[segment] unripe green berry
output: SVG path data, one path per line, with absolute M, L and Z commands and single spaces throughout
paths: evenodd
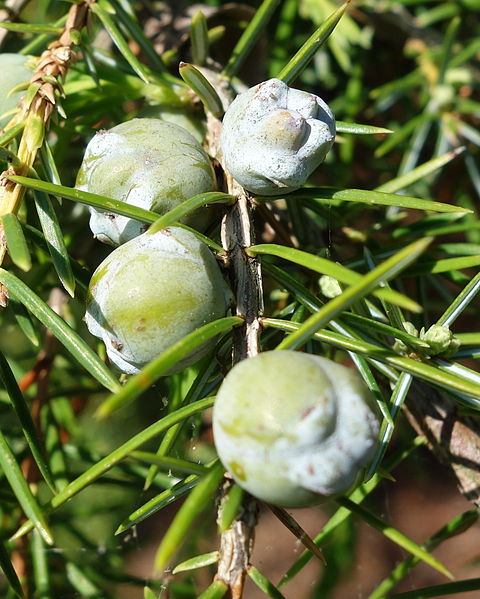
M 221 461 L 237 482 L 254 496 L 272 504 L 291 507 L 299 507 L 317 504 L 327 497 L 347 491 L 358 479 L 372 455 L 379 430 L 377 411 L 373 398 L 361 379 L 354 371 L 324 358 L 287 350 L 265 352 L 236 364 L 226 377 L 217 394 L 213 415 L 213 427 L 216 448 Z
M 13 116 L 13 114 L 2 116 L 6 113 L 16 108 L 21 98 L 25 93 L 25 89 L 10 93 L 12 89 L 25 82 L 29 81 L 32 75 L 32 69 L 28 67 L 29 61 L 28 57 L 18 54 L 8 53 L 0 54 L 0 129 L 4 127 Z
M 334 142 L 336 129 L 334 115 L 326 103 L 319 97 L 303 91 L 290 88 L 282 80 L 270 79 L 240 94 L 232 103 L 224 115 L 221 138 L 221 146 L 226 168 L 241 185 L 253 193 L 267 196 L 285 194 L 300 188 L 325 157 Z
M 118 125 L 107 131 L 99 131 L 88 144 L 82 164 L 77 177 L 76 188 L 112 198 L 156 212 L 162 215 L 187 199 L 201 193 L 215 190 L 216 185 L 214 172 L 208 156 L 196 139 L 180 126 L 157 119 L 146 118 L 132 120 Z M 146 225 L 123 216 L 98 211 L 91 208 L 90 227 L 94 235 L 100 240 L 113 245 L 119 245 L 146 231 Z M 204 228 L 209 220 L 209 211 L 203 208 L 182 221 L 198 229 Z
M 153 233 L 147 232 L 113 250 L 96 270 L 90 282 L 85 320 L 90 332 L 103 340 L 110 360 L 122 371 L 129 374 L 137 373 L 142 367 L 177 341 L 201 326 L 224 316 L 230 304 L 230 293 L 215 259 L 209 248 L 188 231 L 177 227 L 172 227 Z M 176 365 L 170 372 L 177 372 L 196 361 L 207 352 L 210 346 L 206 344 Z

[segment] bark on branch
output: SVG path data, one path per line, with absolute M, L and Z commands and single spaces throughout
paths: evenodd
M 244 250 L 254 244 L 253 207 L 247 192 L 234 180 L 228 172 L 224 169 L 227 192 L 235 196 L 237 200 L 228 210 L 223 219 L 221 232 L 222 244 L 228 254 L 229 276 L 235 299 L 235 312 L 245 320 L 244 325 L 236 329 L 233 334 L 232 362 L 235 364 L 245 358 L 255 356 L 259 350 L 260 317 L 263 312 L 263 293 L 259 258 L 248 257 Z M 229 528 L 221 534 L 218 571 L 215 578 L 222 581 L 227 585 L 231 599 L 242 599 L 244 581 L 250 561 L 257 510 L 257 501 L 247 494 L 243 501 L 240 513 Z M 222 164 L 220 142 L 221 122 L 212 115 L 208 115 L 208 142 L 210 153 Z
M 453 401 L 436 390 L 418 381 L 414 381 L 409 396 L 409 401 L 406 410 L 407 417 L 415 430 L 426 437 L 430 448 L 439 460 L 450 469 L 456 477 L 459 490 L 465 498 L 480 508 L 480 432 L 476 423 L 461 413 Z

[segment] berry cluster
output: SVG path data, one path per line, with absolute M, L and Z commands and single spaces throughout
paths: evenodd
M 288 506 L 308 506 L 352 487 L 370 458 L 378 432 L 378 419 L 374 402 L 359 376 L 343 366 L 319 357 L 291 351 L 267 351 L 236 364 L 219 389 L 213 419 L 215 442 L 220 459 L 236 481 L 255 496 L 274 504 Z M 117 246 L 96 270 L 90 283 L 86 319 L 89 330 L 104 341 L 110 361 L 125 373 L 133 374 L 181 338 L 202 325 L 222 317 L 230 307 L 231 295 L 211 250 L 192 233 L 176 226 L 153 232 L 127 217 L 91 210 L 90 229 L 99 240 Z M 283 82 L 273 78 L 237 96 L 224 117 L 221 143 L 225 166 L 242 186 L 253 193 L 279 196 L 299 188 L 327 154 L 335 137 L 335 118 L 326 103 L 315 95 L 291 89 Z M 183 127 L 154 118 L 139 118 L 97 133 L 88 146 L 77 179 L 77 187 L 162 214 L 194 195 L 215 189 L 216 183 L 210 159 L 198 141 Z M 191 365 L 210 349 L 208 343 L 176 365 L 170 374 Z M 198 229 L 206 226 L 210 217 L 207 208 L 193 213 L 186 222 Z
M 93 233 L 100 240 L 117 246 L 98 267 L 90 281 L 86 318 L 89 331 L 104 341 L 110 361 L 124 372 L 130 374 L 138 372 L 142 367 L 174 343 L 199 327 L 224 316 L 231 302 L 231 296 L 215 258 L 207 246 L 192 233 L 179 227 L 171 227 L 152 233 L 142 224 L 126 217 L 91 209 L 90 225 Z M 156 119 L 132 119 L 107 131 L 99 131 L 88 145 L 77 179 L 77 188 L 103 195 L 163 214 L 191 196 L 215 189 L 215 177 L 209 158 L 199 143 L 182 127 Z M 175 372 L 187 367 L 203 356 L 210 346 L 206 345 L 176 366 Z M 208 209 L 190 215 L 190 224 L 203 225 L 208 219 Z

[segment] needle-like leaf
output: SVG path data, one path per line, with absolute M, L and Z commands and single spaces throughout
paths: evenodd
M 214 551 L 209 553 L 197 556 L 189 559 L 179 564 L 173 569 L 172 573 L 176 574 L 180 572 L 193 570 L 213 564 L 217 562 L 219 558 L 219 551 Z
M 412 209 L 451 213 L 469 213 L 471 211 L 462 207 L 419 198 L 411 197 L 389 193 L 356 189 L 340 189 L 325 187 L 317 187 L 309 188 L 308 187 L 292 192 L 288 197 L 307 198 L 311 198 L 318 201 L 324 201 L 331 200 L 336 201 L 356 202 L 373 206 L 393 206 Z
M 362 275 L 330 260 L 303 251 L 274 244 L 263 244 L 249 247 L 246 254 L 253 256 L 254 255 L 263 254 L 276 256 L 303 266 L 321 274 L 327 275 L 337 279 L 341 282 L 350 285 L 361 281 Z M 414 312 L 421 312 L 421 306 L 404 295 L 390 289 L 386 289 L 378 288 L 373 290 L 372 294 L 380 298 Z
M 12 213 L 4 214 L 0 219 L 0 223 L 4 233 L 8 249 L 12 262 L 24 271 L 29 271 L 31 267 L 31 259 L 30 254 L 21 225 L 16 215 Z
M 378 346 L 331 331 L 321 330 L 313 334 L 316 339 L 348 351 L 352 351 L 364 354 L 371 360 L 383 362 L 420 378 L 430 383 L 450 391 L 456 391 L 465 396 L 463 400 L 458 396 L 459 401 L 465 401 L 470 407 L 480 410 L 480 385 L 476 382 L 457 376 L 428 363 L 402 356 L 394 352 Z M 264 326 L 270 326 L 287 331 L 299 331 L 303 325 L 290 321 L 265 318 L 261 321 Z
M 188 86 L 195 92 L 202 102 L 206 111 L 217 117 L 223 116 L 223 107 L 222 102 L 215 89 L 205 76 L 193 65 L 185 62 L 180 62 L 179 69 L 179 74 Z
M 453 578 L 453 576 L 446 567 L 427 551 L 377 516 L 371 512 L 347 498 L 337 498 L 337 503 L 351 511 L 369 525 L 378 530 L 388 538 L 413 555 L 437 570 L 449 578 Z
M 43 512 L 36 499 L 32 493 L 26 480 L 4 435 L 0 431 L 0 466 L 13 491 L 26 515 L 30 518 L 33 524 L 48 545 L 52 545 L 54 541 L 53 537 L 46 520 Z
M 332 299 L 306 321 L 297 331 L 287 338 L 279 345 L 277 349 L 296 348 L 300 346 L 325 324 L 343 310 L 366 295 L 380 283 L 392 278 L 418 258 L 426 249 L 431 242 L 429 237 L 415 242 L 406 247 L 368 273 L 358 282 L 350 286 L 339 296 Z
M 326 19 L 324 23 L 317 29 L 297 52 L 279 74 L 278 78 L 290 84 L 297 78 L 308 65 L 317 51 L 319 50 L 329 37 L 344 14 L 349 5 L 350 0 L 348 0 Z
M 5 577 L 13 590 L 15 594 L 18 599 L 24 599 L 25 597 L 21 584 L 14 567 L 10 559 L 8 552 L 5 547 L 4 543 L 0 541 L 0 567 L 2 570 Z
M 22 303 L 32 314 L 53 333 L 75 359 L 102 384 L 109 390 L 114 391 L 120 387 L 118 381 L 99 358 L 80 336 L 38 296 L 23 282 L 10 272 L 0 268 L 0 281 L 18 301 Z
M 236 75 L 252 49 L 262 32 L 267 26 L 270 19 L 281 0 L 264 0 L 255 13 L 253 18 L 236 44 L 228 61 L 223 71 L 223 75 L 230 78 Z
M 53 205 L 47 194 L 38 191 L 34 191 L 35 204 L 47 245 L 56 271 L 62 284 L 70 296 L 74 297 L 75 285 L 75 280 L 65 242 Z
M 430 550 L 434 549 L 446 540 L 464 532 L 478 521 L 478 512 L 475 510 L 470 510 L 458 516 L 456 516 L 427 540 L 423 545 L 426 549 Z M 402 579 L 406 577 L 413 567 L 420 561 L 418 557 L 410 556 L 398 564 L 388 577 L 371 593 L 367 599 L 381 599 L 387 595 Z
M 336 132 L 339 133 L 362 134 L 372 135 L 377 134 L 388 134 L 393 133 L 393 131 L 382 127 L 378 127 L 374 126 L 347 122 L 336 120 Z
M 158 572 L 162 572 L 174 554 L 179 548 L 185 537 L 188 531 L 199 514 L 206 508 L 223 476 L 224 472 L 223 466 L 220 462 L 216 462 L 189 495 L 175 516 L 173 521 L 162 539 L 155 556 L 155 567 Z
M 40 439 L 31 416 L 29 408 L 6 359 L 2 353 L 0 353 L 0 379 L 8 393 L 10 400 L 19 420 L 33 456 L 42 475 L 54 494 L 56 491 L 55 484 L 49 467 L 45 459 L 44 453 Z
M 163 432 L 175 424 L 212 406 L 215 398 L 209 397 L 186 406 L 163 418 L 143 430 L 85 471 L 77 478 L 71 482 L 55 496 L 51 500 L 44 509 L 48 511 L 54 510 L 62 505 L 116 465 L 145 443 Z M 33 526 L 32 521 L 26 521 L 15 534 L 13 538 L 19 538 L 31 530 Z

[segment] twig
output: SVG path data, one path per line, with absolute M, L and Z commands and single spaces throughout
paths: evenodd
M 480 432 L 473 422 L 459 412 L 454 402 L 434 389 L 422 383 L 415 381 L 410 392 L 408 405 L 405 409 L 408 418 L 414 429 L 419 433 L 425 436 L 431 449 L 440 462 L 449 467 L 455 476 L 460 491 L 465 498 L 480 508 Z
M 214 579 L 225 583 L 229 589 L 231 599 L 241 599 L 243 592 L 244 581 L 250 562 L 250 556 L 253 549 L 255 525 L 257 521 L 258 503 L 253 497 L 246 495 L 243 500 L 240 512 L 230 527 L 221 534 L 218 569 Z M 221 489 L 225 492 L 229 488 L 228 484 Z
M 263 312 L 263 294 L 259 259 L 247 256 L 245 249 L 255 244 L 252 215 L 253 208 L 248 194 L 231 176 L 224 167 L 227 192 L 237 197 L 237 201 L 228 210 L 222 222 L 222 244 L 228 255 L 229 275 L 236 302 L 235 313 L 245 319 L 245 324 L 234 332 L 232 359 L 233 364 L 257 354 L 259 350 L 260 317 Z M 243 587 L 253 545 L 253 536 L 258 508 L 257 502 L 250 496 L 246 494 L 239 514 L 229 528 L 221 534 L 218 570 L 215 578 L 224 582 L 228 587 L 231 599 L 241 599 L 243 592 Z M 207 115 L 208 131 L 207 143 L 211 154 L 223 166 L 220 145 L 221 122 L 212 115 Z
M 228 187 L 228 193 L 237 196 L 237 202 L 233 205 L 225 216 L 222 225 L 222 245 L 228 253 L 230 264 L 230 277 L 236 300 L 236 314 L 245 319 L 245 325 L 239 328 L 234 333 L 233 364 L 257 354 L 259 350 L 259 318 L 263 312 L 263 300 L 260 265 L 258 259 L 247 256 L 245 249 L 255 244 L 252 220 L 252 209 L 247 192 L 236 183 L 231 177 L 227 175 Z
M 234 332 L 232 359 L 234 364 L 248 357 L 255 356 L 259 350 L 259 333 L 260 329 L 259 318 L 263 310 L 263 299 L 259 261 L 246 256 L 245 249 L 254 244 L 254 236 L 251 215 L 252 208 L 247 193 L 227 174 L 228 193 L 237 196 L 237 201 L 229 210 L 225 216 L 222 225 L 222 244 L 228 253 L 230 266 L 229 270 L 230 278 L 236 301 L 236 314 L 244 318 L 245 324 Z M 218 569 L 216 579 L 224 582 L 230 590 L 231 599 L 238 599 L 242 598 L 244 581 L 253 545 L 253 536 L 258 508 L 256 500 L 247 495 L 242 504 L 241 513 L 221 536 Z

